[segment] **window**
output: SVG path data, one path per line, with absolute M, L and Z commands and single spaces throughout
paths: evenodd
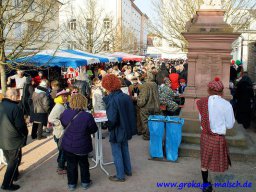
M 69 24 L 69 29 L 72 30 L 76 30 L 76 19 L 72 19 L 69 23 L 68 26 Z
M 103 51 L 110 51 L 110 45 L 109 41 L 104 41 Z
M 76 42 L 74 41 L 68 41 L 68 49 L 76 49 Z
M 14 38 L 21 38 L 22 34 L 22 23 L 18 22 L 14 24 Z
M 14 7 L 20 7 L 22 3 L 22 0 L 13 0 L 13 3 Z
M 92 30 L 92 26 L 93 28 L 92 23 L 92 19 L 86 19 L 86 29 L 88 30 Z
M 104 28 L 106 29 L 110 29 L 111 25 L 111 23 L 109 19 L 107 18 L 105 18 L 104 21 Z

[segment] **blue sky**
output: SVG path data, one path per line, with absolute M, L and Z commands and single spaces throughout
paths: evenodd
M 151 16 L 153 11 L 151 10 L 153 10 L 152 5 L 152 0 L 135 0 L 135 4 L 139 7 L 142 12 L 147 14 L 147 16 L 151 17 L 149 16 Z

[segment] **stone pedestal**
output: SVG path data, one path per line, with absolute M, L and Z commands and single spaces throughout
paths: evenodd
M 187 40 L 189 45 L 188 48 L 188 86 L 185 91 L 184 96 L 186 100 L 184 107 L 181 112 L 181 117 L 185 119 L 185 123 L 182 132 L 182 144 L 180 148 L 180 156 L 191 156 L 200 157 L 200 134 L 201 132 L 198 111 L 196 107 L 195 101 L 200 98 L 208 95 L 207 91 L 208 89 L 207 84 L 217 76 L 221 79 L 225 87 L 224 92 L 224 97 L 227 99 L 231 99 L 229 88 L 230 64 L 231 56 L 230 54 L 232 50 L 231 45 L 239 36 L 239 33 L 233 33 L 233 29 L 228 24 L 224 23 L 224 17 L 225 11 L 221 10 L 199 10 L 196 15 L 190 23 L 188 23 L 188 32 L 183 34 Z M 227 131 L 227 141 L 229 146 L 232 159 L 243 160 L 255 160 L 256 156 L 256 151 L 255 146 L 250 144 L 249 140 L 244 132 L 244 128 L 240 125 L 236 124 L 233 129 Z
M 200 98 L 208 95 L 207 90 L 207 84 L 216 77 L 219 77 L 225 86 L 224 93 L 224 98 L 231 99 L 229 88 L 230 64 L 232 48 L 232 44 L 240 35 L 240 33 L 233 33 L 232 27 L 224 22 L 224 18 L 225 10 L 199 10 L 194 18 L 187 25 L 188 32 L 182 33 L 188 42 L 188 86 L 183 96 L 186 98 L 186 102 L 182 111 L 183 118 L 198 118 L 198 113 L 196 108 L 195 101 Z

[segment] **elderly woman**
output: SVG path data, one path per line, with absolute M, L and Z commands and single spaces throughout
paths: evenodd
M 80 167 L 81 179 L 81 184 L 84 189 L 89 188 L 92 183 L 90 179 L 88 155 L 93 149 L 92 144 L 91 134 L 95 133 L 98 129 L 93 117 L 90 113 L 86 112 L 87 106 L 87 98 L 81 94 L 74 94 L 70 100 L 70 109 L 66 109 L 61 116 L 60 120 L 65 130 L 62 139 L 61 146 L 64 152 L 67 162 L 67 166 L 68 186 L 70 190 L 75 190 L 77 184 L 78 178 L 78 163 Z
M 179 107 L 177 103 L 173 101 L 173 100 L 176 95 L 172 90 L 171 88 L 171 84 L 169 78 L 164 78 L 163 82 L 158 88 L 160 104 L 161 106 L 165 106 L 166 108 L 166 114 L 169 115 L 170 113 L 174 113 Z
M 135 110 L 131 98 L 120 90 L 121 88 L 121 82 L 118 77 L 113 74 L 109 74 L 104 77 L 102 81 L 102 85 L 106 90 L 108 95 L 102 99 L 106 105 L 106 110 L 108 121 L 108 128 L 110 133 L 109 138 L 111 145 L 113 158 L 116 169 L 116 175 L 108 177 L 112 181 L 121 182 L 125 182 L 125 174 L 130 177 L 132 174 L 128 144 L 128 140 L 130 140 L 135 133 L 136 135 L 136 125 Z
M 61 114 L 68 108 L 68 100 L 69 92 L 68 92 L 65 90 L 59 90 L 56 95 L 56 98 L 54 99 L 55 105 L 52 110 L 48 118 L 48 121 L 52 124 L 53 128 L 54 141 L 58 144 L 61 137 L 64 131 L 64 129 L 62 125 L 61 126 L 60 118 Z M 59 175 L 64 174 L 66 174 L 65 164 L 66 162 L 64 154 L 62 149 L 60 148 L 59 147 L 59 152 L 57 160 L 58 164 L 58 167 L 57 172 Z

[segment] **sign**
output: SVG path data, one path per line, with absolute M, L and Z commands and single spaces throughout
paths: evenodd
M 108 121 L 106 113 L 106 111 L 102 110 L 100 111 L 94 111 L 94 113 L 92 114 L 95 120 L 95 122 L 104 122 Z

